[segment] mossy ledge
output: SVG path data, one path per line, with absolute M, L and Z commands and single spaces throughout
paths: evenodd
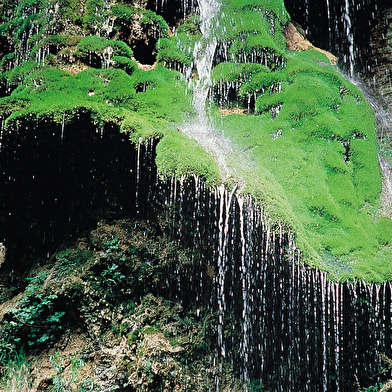
M 297 234 L 297 242 L 304 250 L 305 260 L 330 272 L 334 279 L 364 279 L 368 281 L 384 281 L 391 277 L 390 258 L 392 254 L 390 244 L 392 229 L 389 219 L 378 214 L 381 180 L 378 166 L 374 116 L 362 93 L 340 76 L 324 54 L 312 50 L 296 53 L 286 50 L 283 29 L 290 19 L 281 1 L 233 1 L 225 1 L 219 16 L 219 27 L 213 32 L 219 41 L 212 76 L 210 115 L 216 126 L 247 158 L 248 162 L 231 162 L 242 178 L 232 180 L 245 184 L 242 192 L 248 192 L 269 211 L 272 218 L 285 224 Z M 220 181 L 218 166 L 210 156 L 180 132 L 181 125 L 195 115 L 188 78 L 198 79 L 193 64 L 193 47 L 200 38 L 200 20 L 195 14 L 178 23 L 174 36 L 163 18 L 150 10 L 119 3 L 107 4 L 102 1 L 65 2 L 58 6 L 51 0 L 26 1 L 16 4 L 9 0 L 3 4 L 0 31 L 1 37 L 0 114 L 5 132 L 16 132 L 21 125 L 29 123 L 39 126 L 51 121 L 65 127 L 84 111 L 89 114 L 98 128 L 113 122 L 136 144 L 153 137 L 159 137 L 156 162 L 162 176 L 196 174 L 210 185 L 217 185 Z M 158 60 L 151 71 L 141 70 L 137 56 L 138 46 L 143 39 L 151 46 L 158 45 L 150 52 Z M 247 113 L 221 116 L 218 110 L 223 108 L 229 110 L 238 108 Z M 343 264 L 350 267 L 341 272 L 334 267 Z

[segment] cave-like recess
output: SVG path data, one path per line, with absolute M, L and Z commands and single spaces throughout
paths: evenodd
M 0 162 L 1 169 L 0 178 L 2 185 L 0 190 L 1 210 L 0 240 L 6 244 L 9 263 L 21 270 L 33 261 L 32 256 L 48 256 L 63 242 L 76 239 L 92 228 L 98 221 L 138 215 L 149 210 L 145 207 L 148 188 L 151 184 L 143 178 L 144 174 L 156 179 L 156 166 L 152 163 L 155 157 L 154 153 L 145 155 L 146 144 L 139 145 L 139 153 L 126 134 L 120 133 L 118 126 L 108 122 L 98 129 L 88 112 L 74 116 L 72 121 L 66 125 L 43 121 L 38 123 L 24 122 L 15 129 L 4 131 L 1 147 Z M 144 162 L 144 171 L 138 168 L 138 155 Z

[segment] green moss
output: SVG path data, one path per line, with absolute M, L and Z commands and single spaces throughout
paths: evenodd
M 285 8 L 283 0 L 233 0 L 224 2 L 225 9 L 235 12 L 242 11 L 258 11 L 263 12 L 268 15 L 271 15 L 279 20 L 282 25 L 289 23 L 290 17 Z
M 161 137 L 163 134 L 163 132 L 152 119 L 132 111 L 127 111 L 124 118 L 121 123 L 121 131 L 130 134 L 130 139 L 134 144 L 138 144 L 140 139 L 144 140 L 145 139 L 155 137 Z
M 194 141 L 183 135 L 177 130 L 172 131 L 168 130 L 164 137 L 157 147 L 157 156 L 156 161 L 160 172 L 165 176 L 170 177 L 174 175 L 190 175 L 195 174 L 204 179 L 210 185 L 214 185 L 218 180 L 220 176 L 218 166 L 214 159 L 206 152 Z
M 104 38 L 95 35 L 91 35 L 86 37 L 81 40 L 77 46 L 77 50 L 74 54 L 84 61 L 89 64 L 92 54 L 96 55 L 100 60 L 99 66 L 103 67 L 104 66 L 108 67 L 113 59 L 112 58 L 113 56 L 118 57 L 130 59 L 133 55 L 132 49 L 125 43 L 121 41 L 113 40 L 108 40 Z M 130 68 L 131 70 L 134 66 Z
M 3 76 L 7 81 L 8 85 L 11 89 L 23 84 L 24 79 L 37 68 L 37 64 L 35 62 L 31 61 L 27 61 L 22 63 L 22 65 L 14 67 L 11 71 L 5 72 L 4 71 Z
M 212 78 L 215 83 L 224 81 L 225 82 L 240 82 L 244 83 L 251 78 L 253 74 L 264 72 L 268 73 L 269 69 L 265 66 L 260 64 L 254 64 L 232 63 L 221 63 L 213 69 Z
M 288 22 L 289 17 L 281 0 L 263 1 L 255 0 L 250 2 L 242 0 L 228 0 L 221 9 L 221 13 L 218 18 L 220 23 L 217 32 L 218 39 L 229 44 L 229 52 L 237 58 L 244 54 L 246 55 L 255 52 L 267 51 L 276 55 L 283 55 L 283 51 L 285 47 L 285 40 L 282 31 L 282 26 Z
M 113 4 L 110 10 L 110 14 L 114 16 L 114 25 L 115 31 L 120 31 L 125 28 L 129 28 L 136 21 L 140 22 L 145 30 L 150 32 L 154 31 L 158 32 L 159 36 L 164 37 L 169 37 L 169 27 L 167 23 L 163 18 L 163 17 L 150 10 L 146 10 L 142 8 L 131 5 L 125 4 Z
M 118 56 L 116 55 L 112 57 L 113 65 L 115 68 L 119 68 L 123 70 L 128 74 L 132 74 L 137 67 L 137 63 L 133 60 L 127 57 L 123 56 Z
M 310 62 L 307 55 L 295 55 L 294 62 L 289 56 L 285 70 L 274 72 L 273 83 L 269 77 L 272 73 L 260 72 L 252 75 L 252 92 L 258 94 L 256 106 L 259 117 L 232 115 L 220 120 L 220 126 L 231 139 L 245 151 L 254 163 L 253 175 L 260 177 L 260 181 L 270 187 L 271 191 L 262 193 L 262 202 L 268 205 L 275 205 L 280 212 L 280 217 L 290 224 L 298 235 L 298 240 L 308 244 L 309 256 L 312 249 L 321 254 L 327 252 L 352 265 L 351 275 L 365 276 L 367 280 L 379 280 L 388 279 L 391 270 L 388 263 L 375 261 L 382 252 L 385 260 L 391 250 L 383 250 L 379 244 L 386 242 L 378 239 L 382 230 L 371 211 L 364 207 L 368 203 L 375 206 L 380 190 L 380 175 L 377 158 L 374 123 L 374 116 L 369 105 L 364 99 L 360 91 L 351 86 L 331 68 Z M 320 268 L 326 269 L 336 278 L 342 279 L 331 266 L 311 256 Z M 230 72 L 227 81 L 238 80 L 237 76 Z M 268 83 L 261 84 L 264 75 Z M 281 88 L 275 88 L 279 78 Z M 277 199 L 276 194 L 286 195 Z M 386 237 L 391 238 L 388 229 Z M 374 263 L 378 267 L 371 270 Z
M 85 5 L 85 11 L 83 17 L 83 22 L 85 27 L 91 27 L 89 26 L 95 27 L 99 19 L 97 19 L 97 13 L 101 14 L 101 16 L 104 12 L 104 8 L 105 4 L 104 0 L 86 0 Z
M 177 70 L 184 71 L 186 67 L 189 67 L 194 59 L 192 51 L 188 50 L 195 41 L 196 40 L 189 35 L 182 35 L 182 41 L 178 36 L 174 36 L 170 38 L 163 38 L 158 41 L 157 46 L 158 51 L 157 60 L 162 63 L 163 66 L 168 68 Z
M 41 46 L 53 45 L 58 46 L 74 46 L 78 45 L 82 38 L 81 36 L 77 36 L 69 34 L 54 34 L 56 35 L 51 35 L 45 38 L 41 41 Z
M 176 30 L 177 35 L 178 34 L 185 34 L 194 35 L 198 36 L 202 34 L 200 29 L 201 23 L 200 16 L 198 15 L 192 15 L 188 17 L 187 17 L 184 23 L 179 26 Z
M 381 217 L 377 222 L 378 240 L 380 244 L 385 245 L 389 244 L 392 240 L 392 222 L 390 218 L 386 217 Z

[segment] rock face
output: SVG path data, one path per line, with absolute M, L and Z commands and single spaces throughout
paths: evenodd
M 4 262 L 6 258 L 6 248 L 3 243 L 0 243 L 0 268 L 1 266 Z
M 293 0 L 285 2 L 286 7 L 292 18 L 302 26 L 311 42 L 318 46 L 330 51 L 336 55 L 341 63 L 342 68 L 346 71 L 350 71 L 350 66 L 353 67 L 354 74 L 358 71 L 363 71 L 368 70 L 371 64 L 369 43 L 371 39 L 371 31 L 377 22 L 380 11 L 384 10 L 389 6 L 385 0 L 374 0 L 348 1 L 344 0 L 324 1 Z
M 374 78 L 374 84 L 388 102 L 389 110 L 392 110 L 392 40 L 392 8 L 388 8 L 382 13 L 378 19 L 378 22 L 372 31 L 371 50 L 372 48 L 371 55 L 373 63 L 372 71 Z
M 318 48 L 314 46 L 304 37 L 303 33 L 298 30 L 301 30 L 292 23 L 289 23 L 285 28 L 284 33 L 286 41 L 287 47 L 290 50 L 300 51 L 307 50 L 315 50 L 320 52 L 326 55 L 330 61 L 332 65 L 337 65 L 337 58 L 331 53 L 325 50 Z

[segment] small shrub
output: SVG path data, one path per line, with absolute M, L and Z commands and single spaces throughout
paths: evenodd
M 40 293 L 38 294 L 29 293 L 13 307 L 9 309 L 10 313 L 14 316 L 15 321 L 9 321 L 10 324 L 18 328 L 19 333 L 29 346 L 36 346 L 44 343 L 47 344 L 53 342 L 56 336 L 63 328 L 62 323 L 65 312 L 54 311 L 54 301 L 59 297 L 55 294 L 53 294 L 46 296 Z

